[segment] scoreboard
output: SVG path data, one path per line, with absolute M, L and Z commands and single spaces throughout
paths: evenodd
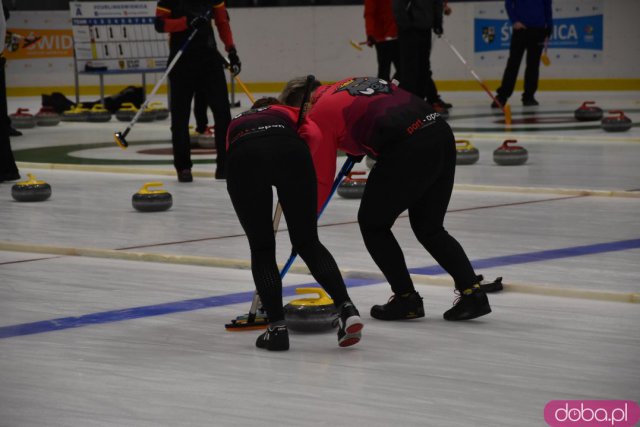
M 168 34 L 155 32 L 154 23 L 156 1 L 79 2 L 70 2 L 70 6 L 75 54 L 78 71 L 122 72 L 147 72 L 160 71 L 166 69 L 169 53 Z

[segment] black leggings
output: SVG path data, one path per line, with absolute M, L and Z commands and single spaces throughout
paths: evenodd
M 391 147 L 382 154 L 369 175 L 358 214 L 358 219 L 365 244 L 373 259 L 385 276 L 395 294 L 401 294 L 415 290 L 402 251 L 391 230 L 395 221 L 401 213 L 408 209 L 411 227 L 418 240 L 435 260 L 454 278 L 456 289 L 466 289 L 476 282 L 476 276 L 468 258 L 458 241 L 448 234 L 443 225 L 454 182 L 456 153 L 454 136 L 446 124 L 438 123 L 433 127 L 417 132 L 411 137 Z
M 273 199 L 272 185 L 276 187 L 279 201 L 283 209 L 293 249 L 304 260 L 316 281 L 324 288 L 333 299 L 336 307 L 349 299 L 347 291 L 335 260 L 318 239 L 316 210 L 317 202 L 316 178 L 313 164 L 307 145 L 296 136 L 268 135 L 235 142 L 229 153 L 227 165 L 227 188 L 237 215 L 248 238 L 251 252 L 251 267 L 255 284 L 270 321 L 274 322 L 284 319 L 282 300 L 282 284 L 276 262 L 276 245 L 272 221 Z

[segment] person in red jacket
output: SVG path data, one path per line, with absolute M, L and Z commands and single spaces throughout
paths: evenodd
M 276 187 L 278 198 L 285 216 L 293 249 L 304 260 L 315 279 L 329 294 L 338 310 L 338 342 L 341 347 L 355 345 L 361 338 L 362 322 L 355 306 L 351 301 L 341 274 L 333 257 L 319 240 L 317 230 L 316 177 L 309 149 L 297 133 L 298 108 L 281 105 L 262 105 L 265 101 L 258 100 L 256 106 L 232 119 L 228 132 L 227 189 L 237 215 L 249 241 L 251 256 L 251 267 L 255 285 L 270 323 L 266 332 L 259 336 L 256 342 L 257 347 L 275 351 L 289 349 L 289 342 L 282 301 L 282 284 L 276 262 L 276 245 L 272 222 L 273 196 L 272 186 Z M 274 97 L 265 103 L 279 103 Z
M 222 180 L 225 176 L 225 139 L 231 118 L 226 79 L 224 71 L 225 62 L 216 48 L 216 44 L 210 16 L 214 19 L 219 35 L 225 47 L 232 70 L 236 74 L 240 72 L 241 65 L 233 39 L 228 16 L 223 0 L 159 0 L 156 9 L 155 27 L 157 31 L 170 33 L 170 62 L 180 49 L 194 29 L 198 29 L 196 35 L 170 73 L 171 128 L 174 164 L 180 182 L 191 182 L 193 178 L 191 173 L 192 163 L 190 153 L 189 121 L 191 110 L 191 103 L 196 90 L 203 92 L 207 103 L 212 110 L 215 122 L 216 158 L 217 167 L 215 177 Z
M 391 64 L 395 69 L 394 79 L 398 73 L 399 65 L 400 61 L 397 29 L 393 13 L 392 4 L 392 0 L 365 0 L 364 5 L 364 9 L 365 27 L 367 39 L 367 45 L 371 47 L 375 46 L 377 56 L 378 68 L 378 72 L 377 77 L 387 80 L 391 80 Z
M 387 304 L 372 306 L 371 317 L 383 320 L 418 318 L 425 316 L 422 299 L 414 288 L 402 251 L 391 230 L 394 223 L 401 213 L 408 209 L 411 227 L 418 240 L 435 260 L 453 277 L 459 297 L 452 308 L 444 313 L 445 320 L 468 320 L 491 313 L 491 309 L 486 295 L 463 248 L 444 228 L 443 223 L 453 188 L 456 158 L 455 140 L 451 128 L 424 100 L 382 79 L 369 77 L 346 79 L 317 89 L 312 97 L 312 105 L 299 132 L 309 145 L 315 164 L 319 185 L 318 203 L 322 203 L 327 196 L 336 167 L 336 154 L 338 148 L 353 156 L 369 155 L 377 160 L 368 178 L 358 214 L 358 220 L 366 248 L 388 281 L 394 294 Z

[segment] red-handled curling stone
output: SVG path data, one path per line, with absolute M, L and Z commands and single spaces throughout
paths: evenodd
M 344 198 L 353 199 L 362 198 L 366 184 L 367 180 L 366 178 L 353 178 L 352 175 L 363 175 L 367 172 L 361 171 L 351 171 L 347 176 L 340 184 L 337 190 L 338 195 Z
M 520 146 L 510 145 L 518 142 L 515 140 L 506 140 L 503 144 L 494 151 L 494 160 L 497 164 L 506 166 L 515 165 L 523 165 L 528 159 L 528 152 L 524 147 Z
M 594 121 L 601 120 L 603 116 L 603 110 L 595 105 L 595 101 L 585 101 L 579 108 L 574 111 L 574 117 L 579 121 Z
M 601 126 L 605 131 L 610 132 L 621 132 L 629 130 L 632 126 L 632 120 L 626 116 L 623 111 L 617 110 L 613 110 L 608 112 L 611 114 L 617 114 L 617 116 L 610 116 L 603 118 L 601 122 Z

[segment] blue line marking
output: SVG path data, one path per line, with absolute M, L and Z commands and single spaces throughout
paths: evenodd
M 0 327 L 0 339 L 48 332 L 79 327 L 182 312 L 229 305 L 252 301 L 253 292 L 251 291 L 168 303 L 95 313 L 74 317 L 68 317 L 29 323 Z M 475 270 L 486 268 L 535 262 L 602 253 L 640 248 L 640 238 L 620 241 L 517 254 L 483 259 L 472 262 Z M 344 280 L 349 288 L 371 285 L 382 282 L 378 279 L 365 279 L 356 278 Z M 412 274 L 435 275 L 445 273 L 440 266 L 428 266 L 430 267 L 408 269 Z M 283 287 L 283 296 L 287 297 L 295 295 L 295 289 L 304 286 L 317 286 L 316 282 Z
M 10 326 L 0 327 L 0 339 L 80 327 L 155 316 L 229 305 L 251 301 L 253 297 L 252 291 L 175 302 L 94 313 L 75 317 L 68 317 Z M 296 295 L 295 289 L 299 287 L 317 286 L 316 282 L 300 284 L 283 287 L 283 297 Z M 371 279 L 350 279 L 346 281 L 349 288 L 369 285 L 380 281 Z
M 601 253 L 617 251 L 640 248 L 640 239 L 627 240 L 597 244 L 571 247 L 518 254 L 481 259 L 471 262 L 475 270 L 511 265 L 551 260 Z M 433 275 L 441 274 L 446 272 L 439 266 L 428 266 L 430 267 L 414 268 L 409 269 L 410 273 L 414 274 Z

